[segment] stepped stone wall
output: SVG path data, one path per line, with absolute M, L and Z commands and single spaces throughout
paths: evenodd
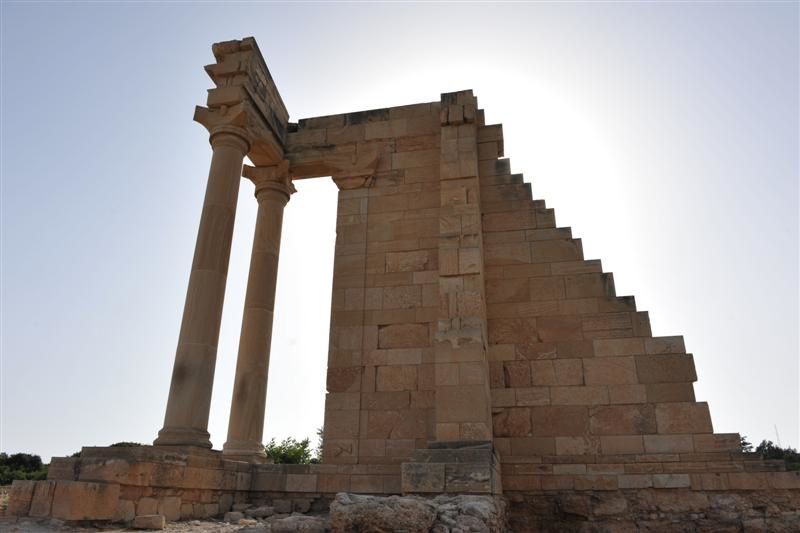
M 694 398 L 695 366 L 681 336 L 653 337 L 648 313 L 637 309 L 633 296 L 617 296 L 612 274 L 603 272 L 600 260 L 584 259 L 581 241 L 557 224 L 553 210 L 531 196 L 531 189 L 505 158 L 502 126 L 487 124 L 472 91 L 442 94 L 440 101 L 305 119 L 292 124 L 253 39 L 215 44 L 216 65 L 206 67 L 217 87 L 209 93 L 208 108 L 197 108 L 196 119 L 208 128 L 214 153 L 204 213 L 164 427 L 152 448 L 84 448 L 80 458 L 55 459 L 47 481 L 15 483 L 9 510 L 21 516 L 128 521 L 136 515 L 162 514 L 172 519 L 214 516 L 240 504 L 281 501 L 280 507 L 324 509 L 338 493 L 435 495 L 445 493 L 506 497 L 511 530 L 671 530 L 737 531 L 741 529 L 788 530 L 799 525 L 800 472 L 786 472 L 783 462 L 764 461 L 740 452 L 739 434 L 714 434 L 708 405 Z M 262 435 L 282 210 L 294 191 L 291 180 L 330 176 L 339 188 L 322 465 L 264 465 Z M 245 167 L 244 174 L 255 183 L 259 207 L 228 438 L 222 453 L 211 450 L 207 426 L 219 322 L 241 163 L 246 154 L 259 167 Z

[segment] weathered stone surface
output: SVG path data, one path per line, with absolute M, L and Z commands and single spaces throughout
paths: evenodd
M 53 498 L 51 517 L 63 520 L 112 520 L 116 513 L 119 499 L 120 489 L 119 484 L 70 481 L 57 481 Z
M 18 480 L 14 480 L 11 486 L 6 514 L 10 516 L 23 517 L 28 516 L 32 502 L 36 481 Z
M 331 504 L 330 515 L 332 531 L 344 533 L 354 531 L 381 531 L 404 530 L 410 532 L 426 533 L 430 530 L 434 523 L 436 517 L 435 506 L 427 500 L 421 498 L 392 496 L 387 498 L 339 493 Z
M 340 533 L 356 531 L 388 531 L 427 532 L 468 531 L 496 533 L 507 530 L 505 524 L 505 503 L 500 499 L 488 496 L 441 496 L 431 499 L 409 496 L 373 497 L 339 493 L 331 505 L 331 527 L 333 532 Z
M 140 515 L 135 517 L 131 525 L 134 529 L 155 530 L 163 530 L 166 524 L 165 517 L 162 515 Z

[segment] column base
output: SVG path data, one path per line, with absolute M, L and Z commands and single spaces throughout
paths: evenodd
M 203 448 L 211 449 L 210 435 L 207 431 L 188 428 L 175 428 L 165 427 L 159 431 L 158 437 L 153 442 L 153 446 L 195 446 Z
M 252 463 L 264 464 L 273 462 L 267 456 L 263 444 L 246 442 L 229 441 L 224 444 L 222 453 L 226 459 L 246 461 Z

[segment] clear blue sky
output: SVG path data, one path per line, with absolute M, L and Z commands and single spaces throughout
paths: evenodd
M 715 430 L 775 440 L 777 427 L 782 443 L 798 446 L 798 3 L 450 4 L 84 3 L 2 2 L 2 23 L 2 293 L 0 451 L 68 455 L 85 445 L 103 445 L 122 440 L 151 442 L 161 426 L 210 156 L 206 131 L 191 120 L 194 105 L 204 103 L 211 42 L 255 35 L 293 119 L 439 99 L 439 93 L 473 87 L 491 122 L 502 122 L 512 169 L 533 183 L 534 194 L 556 209 L 557 221 L 583 239 L 586 258 L 602 258 L 606 271 L 614 271 L 618 295 L 634 294 L 658 335 L 683 334 L 698 368 L 697 398 L 710 402 Z M 327 179 L 304 182 L 286 210 L 265 437 L 311 436 L 322 423 L 336 189 Z M 251 185 L 242 185 L 210 423 L 213 442 L 220 447 L 225 437 L 255 209 Z

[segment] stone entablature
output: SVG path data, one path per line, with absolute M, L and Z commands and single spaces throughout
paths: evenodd
M 612 274 L 603 272 L 600 261 L 584 259 L 581 241 L 556 224 L 554 211 L 531 196 L 531 189 L 505 158 L 502 125 L 487 125 L 472 91 L 441 94 L 440 101 L 305 119 L 292 123 L 253 39 L 214 44 L 217 63 L 206 68 L 216 85 L 194 118 L 208 128 L 213 153 L 163 429 L 152 448 L 85 448 L 80 458 L 55 459 L 47 482 L 15 483 L 11 508 L 19 515 L 125 520 L 158 512 L 170 519 L 210 516 L 226 512 L 234 504 L 280 500 L 325 507 L 337 492 L 432 495 L 444 492 L 505 495 L 514 531 L 607 520 L 659 527 L 659 520 L 697 519 L 700 529 L 714 525 L 718 511 L 732 500 L 727 519 L 743 528 L 761 506 L 764 493 L 776 496 L 782 509 L 762 518 L 772 530 L 780 523 L 799 526 L 800 474 L 740 452 L 739 434 L 714 434 L 708 405 L 694 398 L 695 367 L 681 337 L 652 337 L 648 313 L 637 310 L 633 296 L 616 296 Z M 339 188 L 322 465 L 266 465 L 262 444 L 273 313 L 283 210 L 294 191 L 291 180 L 330 176 Z M 207 424 L 238 188 L 242 175 L 254 182 L 258 210 L 227 441 L 222 452 L 211 451 Z M 242 168 L 246 156 L 257 166 Z

